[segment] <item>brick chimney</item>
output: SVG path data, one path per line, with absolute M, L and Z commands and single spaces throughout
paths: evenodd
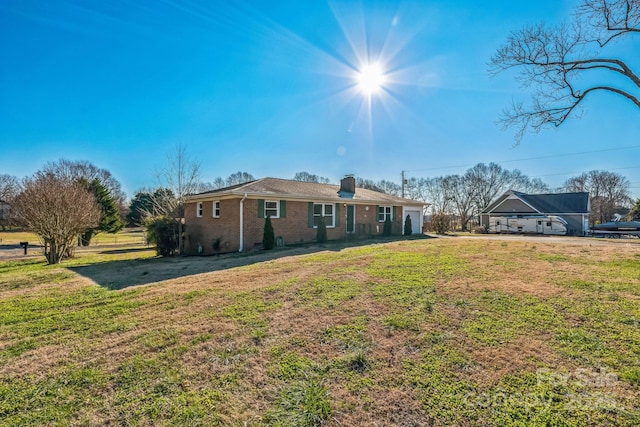
M 341 179 L 340 188 L 340 193 L 349 193 L 354 194 L 356 190 L 356 181 L 354 176 L 352 175 L 346 175 Z

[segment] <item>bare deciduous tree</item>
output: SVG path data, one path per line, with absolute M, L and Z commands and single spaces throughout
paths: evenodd
M 619 40 L 640 32 L 640 0 L 584 0 L 574 15 L 574 23 L 549 28 L 542 24 L 525 28 L 511 34 L 504 45 L 497 50 L 490 62 L 490 73 L 496 75 L 506 70 L 517 69 L 519 79 L 524 87 L 534 87 L 530 106 L 517 101 L 503 112 L 501 120 L 504 127 L 516 127 L 516 140 L 520 141 L 527 129 L 537 133 L 544 127 L 558 127 L 569 118 L 579 116 L 585 99 L 595 92 L 606 92 L 616 94 L 628 100 L 640 110 L 640 78 L 624 60 L 607 56 L 606 46 L 613 40 Z
M 385 180 L 375 181 L 371 179 L 356 177 L 356 187 L 366 189 L 383 193 L 397 196 L 401 196 L 402 190 L 400 185 L 390 181 Z M 404 194 L 405 196 L 411 198 L 411 195 Z
M 415 193 L 423 196 L 423 198 L 417 200 L 429 201 L 432 214 L 445 213 L 451 214 L 452 210 L 452 200 L 449 191 L 449 187 L 445 181 L 445 177 L 434 177 L 436 178 L 416 179 L 415 188 L 421 189 Z M 409 182 L 410 183 L 414 182 L 412 177 Z
M 183 241 L 182 236 L 184 212 L 184 204 L 188 195 L 196 193 L 200 185 L 201 170 L 201 166 L 200 162 L 190 157 L 188 153 L 186 145 L 178 144 L 173 151 L 167 155 L 167 166 L 157 173 L 157 179 L 159 184 L 158 188 L 168 190 L 156 192 L 153 194 L 160 194 L 162 197 L 153 200 L 155 210 L 163 215 L 176 219 L 178 222 L 178 253 L 183 254 Z M 166 197 L 169 193 L 172 197 Z
M 479 212 L 491 203 L 494 199 L 508 190 L 512 182 L 512 173 L 493 162 L 487 165 L 483 163 L 479 163 L 467 171 L 468 178 L 475 194 L 476 211 Z
M 356 187 L 370 190 L 374 191 L 383 192 L 383 190 L 379 187 L 378 186 L 376 182 L 370 179 L 356 177 Z
M 17 177 L 7 174 L 0 174 L 0 199 L 8 202 L 18 195 L 21 189 L 21 185 L 19 180 Z
M 457 220 L 462 230 L 465 231 L 469 229 L 469 223 L 487 206 L 497 197 L 510 189 L 531 193 L 549 192 L 549 187 L 539 179 L 531 179 L 516 169 L 510 171 L 494 163 L 486 164 L 480 163 L 466 171 L 464 175 L 450 175 L 442 177 L 423 179 L 411 178 L 408 182 L 411 193 L 418 200 L 423 200 L 431 204 L 430 210 L 432 214 L 444 213 Z
M 36 233 L 43 241 L 45 248 L 45 256 L 49 264 L 59 264 L 64 257 L 72 255 L 79 234 L 90 228 L 97 226 L 102 213 L 94 195 L 88 191 L 85 185 L 78 181 L 65 176 L 58 176 L 51 172 L 39 171 L 32 177 L 26 178 L 23 183 L 23 191 L 15 198 L 15 212 L 17 220 Z
M 474 214 L 475 198 L 476 192 L 474 186 L 474 178 L 469 172 L 462 176 L 456 175 L 444 177 L 443 184 L 449 197 L 455 208 L 455 213 L 459 222 L 462 231 L 468 231 L 468 225 Z
M 255 180 L 254 176 L 250 173 L 238 171 L 238 172 L 232 174 L 227 178 L 225 182 L 226 186 L 231 186 L 245 183 L 251 181 Z
M 15 197 L 21 192 L 21 184 L 17 177 L 7 174 L 0 174 L 0 225 L 4 231 L 7 225 L 11 225 L 13 218 L 11 206 Z
M 385 180 L 382 180 L 378 181 L 377 186 L 385 193 L 391 195 L 397 196 L 401 196 L 402 190 L 401 186 L 398 184 L 392 181 Z
M 220 177 L 216 177 L 213 182 L 206 181 L 199 184 L 197 191 L 199 193 L 215 190 L 222 188 L 226 186 L 225 180 Z
M 617 173 L 606 171 L 594 170 L 569 179 L 565 182 L 565 187 L 567 191 L 589 192 L 591 208 L 591 214 L 590 219 L 592 224 L 598 222 L 603 223 L 611 220 L 617 207 L 629 205 L 632 201 L 629 194 L 629 190 L 630 184 L 627 178 Z
M 303 171 L 301 172 L 297 172 L 294 176 L 293 180 L 297 181 L 317 183 L 328 184 L 331 182 L 327 177 L 320 176 Z
M 87 161 L 73 161 L 61 159 L 55 162 L 48 162 L 43 169 L 44 172 L 49 172 L 57 176 L 64 177 L 73 180 L 83 179 L 90 183 L 97 178 L 109 191 L 110 195 L 114 198 L 119 205 L 123 205 L 126 201 L 126 195 L 123 191 L 120 183 L 108 170 L 98 167 Z

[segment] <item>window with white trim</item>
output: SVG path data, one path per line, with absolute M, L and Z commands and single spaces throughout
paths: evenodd
M 335 208 L 333 204 L 314 204 L 313 209 L 314 207 L 313 217 L 314 215 L 314 228 L 317 228 L 321 217 L 324 218 L 325 227 L 330 228 L 335 227 Z
M 265 219 L 268 215 L 269 216 L 273 219 L 274 218 L 279 218 L 280 214 L 280 201 L 265 200 L 264 211 Z
M 220 201 L 213 201 L 212 212 L 212 216 L 215 218 L 219 218 L 220 216 Z
M 196 207 L 197 213 L 196 211 L 197 217 L 202 217 L 203 215 L 203 202 L 198 202 Z
M 391 219 L 392 221 L 392 207 L 390 206 L 379 206 L 378 209 L 378 222 L 385 222 L 388 217 L 390 221 Z

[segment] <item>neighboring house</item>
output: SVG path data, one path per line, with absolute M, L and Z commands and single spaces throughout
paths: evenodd
M 208 254 L 221 252 L 245 251 L 261 246 L 266 216 L 270 216 L 278 245 L 308 242 L 315 240 L 319 218 L 323 216 L 327 229 L 327 235 L 330 240 L 342 239 L 348 236 L 369 236 L 382 234 L 384 221 L 388 216 L 393 222 L 394 234 L 402 234 L 405 217 L 410 216 L 414 233 L 421 233 L 423 218 L 423 203 L 355 187 L 355 177 L 347 176 L 341 180 L 341 186 L 271 178 L 265 178 L 238 185 L 189 196 L 185 209 L 185 252 L 193 254 L 200 253 Z
M 548 215 L 559 216 L 567 222 L 567 235 L 574 235 L 583 236 L 589 231 L 589 220 L 590 208 L 588 192 L 544 194 L 526 194 L 515 191 L 509 190 L 481 212 L 481 226 L 488 226 L 490 217 L 501 217 L 506 218 L 539 216 L 543 217 Z

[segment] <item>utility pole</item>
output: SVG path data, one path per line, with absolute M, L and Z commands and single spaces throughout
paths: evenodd
M 403 199 L 405 196 L 405 170 L 401 171 L 401 193 Z

